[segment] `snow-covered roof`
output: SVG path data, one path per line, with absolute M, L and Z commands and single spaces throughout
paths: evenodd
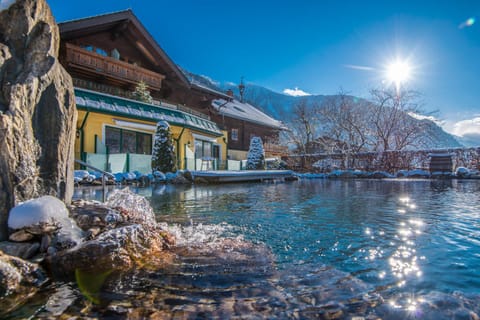
M 250 104 L 233 99 L 234 100 L 229 101 L 222 99 L 217 99 L 212 101 L 212 105 L 217 112 L 222 115 L 237 119 L 244 120 L 250 122 L 255 123 L 277 129 L 286 129 L 282 122 L 275 119 L 267 115 Z
M 76 103 L 78 108 L 101 112 L 149 121 L 159 121 L 164 120 L 171 124 L 194 129 L 221 137 L 222 134 L 216 123 L 176 109 L 174 105 L 169 104 L 157 106 L 133 100 L 118 97 L 84 89 L 75 88 L 75 95 Z
M 222 92 L 211 88 L 193 79 L 190 79 L 190 81 L 192 88 L 194 88 L 213 94 L 218 97 L 223 97 L 227 99 L 231 98 L 226 94 Z

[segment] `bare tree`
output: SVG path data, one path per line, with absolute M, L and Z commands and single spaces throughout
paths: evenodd
M 338 95 L 327 98 L 322 105 L 320 110 L 322 129 L 322 135 L 317 139 L 333 152 L 338 152 L 345 155 L 345 167 L 349 167 L 354 165 L 352 156 L 360 151 L 364 151 L 367 146 L 370 135 L 368 128 L 368 116 L 365 112 L 365 102 L 353 97 L 349 96 L 341 90 Z
M 410 90 L 401 90 L 375 89 L 371 91 L 371 99 L 372 103 L 369 108 L 370 120 L 373 135 L 372 146 L 374 151 L 404 150 L 410 147 L 418 147 L 421 140 L 423 128 L 419 124 L 410 114 L 413 113 L 420 114 L 420 107 L 418 102 L 419 96 L 417 92 Z
M 370 126 L 372 129 L 372 135 L 371 146 L 374 151 L 382 152 L 380 160 L 386 170 L 391 171 L 396 168 L 398 160 L 394 155 L 399 154 L 388 151 L 401 151 L 406 149 L 419 147 L 423 141 L 424 132 L 424 128 L 421 122 L 413 118 L 411 114 L 420 114 L 419 93 L 411 90 L 402 89 L 398 90 L 388 89 L 377 89 L 371 90 L 371 104 L 369 109 L 370 119 Z
M 293 144 L 298 154 L 305 154 L 311 152 L 311 145 L 315 138 L 319 124 L 319 117 L 318 108 L 316 105 L 308 104 L 307 99 L 302 99 L 294 106 L 290 121 L 286 122 L 288 123 L 289 131 L 286 133 L 287 137 L 288 143 Z

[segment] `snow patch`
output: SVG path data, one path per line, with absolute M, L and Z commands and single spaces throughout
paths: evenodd
M 412 112 L 409 112 L 408 115 L 416 119 L 421 120 L 428 120 L 433 122 L 439 126 L 441 126 L 445 125 L 445 122 L 441 120 L 436 118 L 433 116 L 429 116 L 416 113 Z
M 44 223 L 54 224 L 68 218 L 69 213 L 64 203 L 60 200 L 52 196 L 44 196 L 42 197 L 26 201 L 12 208 L 9 214 L 8 227 L 12 229 L 19 229 Z
M 283 90 L 283 92 L 284 94 L 296 97 L 301 96 L 310 96 L 311 94 L 306 92 L 302 90 L 297 87 L 293 88 L 295 89 L 290 89 L 288 88 Z

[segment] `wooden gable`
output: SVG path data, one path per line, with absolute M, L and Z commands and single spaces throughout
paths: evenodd
M 61 59 L 67 69 L 73 76 L 130 90 L 141 80 L 147 83 L 151 90 L 153 95 L 159 98 L 166 98 L 177 88 L 189 89 L 189 83 L 185 76 L 147 31 L 130 9 L 114 13 L 65 22 L 59 24 L 61 36 Z

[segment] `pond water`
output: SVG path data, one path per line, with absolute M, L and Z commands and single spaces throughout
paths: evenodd
M 379 180 L 302 180 L 284 183 L 210 185 L 186 187 L 159 186 L 154 189 L 138 189 L 134 190 L 149 198 L 159 221 L 167 222 L 180 239 L 175 266 L 158 270 L 143 270 L 124 275 L 104 288 L 104 305 L 88 308 L 89 316 L 131 318 L 135 317 L 194 319 L 224 318 L 361 319 L 401 319 L 410 318 L 433 319 L 476 319 L 480 312 L 480 183 L 475 181 Z M 43 298 L 17 312 L 17 316 L 35 310 L 35 316 L 53 316 L 45 305 L 56 295 L 69 298 L 68 303 L 55 302 L 63 312 L 75 314 L 87 305 L 73 283 L 53 285 Z M 98 189 L 77 189 L 77 197 L 93 198 L 101 196 Z

